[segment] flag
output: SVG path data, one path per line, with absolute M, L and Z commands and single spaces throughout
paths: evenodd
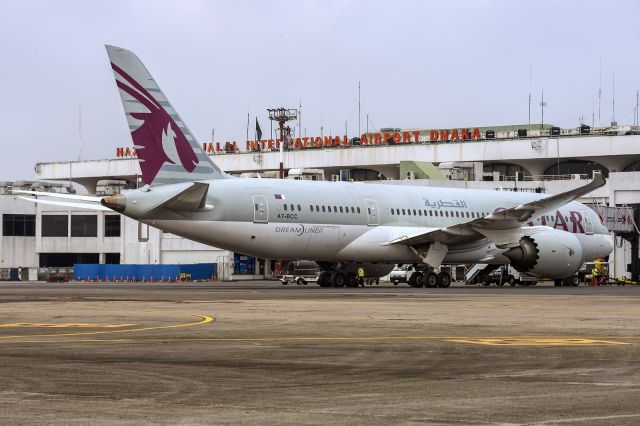
M 262 132 L 258 122 L 257 117 L 256 118 L 256 140 L 261 140 L 262 136 Z
M 274 194 L 275 199 L 280 200 L 286 200 L 286 198 L 284 194 Z

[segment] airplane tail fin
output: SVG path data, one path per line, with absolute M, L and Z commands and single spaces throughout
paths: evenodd
M 110 60 L 141 169 L 144 183 L 150 185 L 158 185 L 230 177 L 214 164 L 172 106 L 140 59 L 133 53 L 125 49 L 107 45 L 106 49 Z

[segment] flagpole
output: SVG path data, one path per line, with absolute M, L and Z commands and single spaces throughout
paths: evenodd
M 250 120 L 249 111 L 247 115 L 247 119 L 246 136 L 246 142 L 247 142 L 250 140 L 248 139 L 249 125 Z

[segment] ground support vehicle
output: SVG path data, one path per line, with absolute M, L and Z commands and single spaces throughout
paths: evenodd
M 396 285 L 400 283 L 408 283 L 409 279 L 414 271 L 413 266 L 409 265 L 401 265 L 395 267 L 391 272 L 389 277 L 389 281 Z
M 318 283 L 319 275 L 319 268 L 316 262 L 300 260 L 302 261 L 289 262 L 286 269 L 279 279 L 283 285 L 293 284 L 302 285 L 306 285 L 309 283 Z
M 494 265 L 489 265 L 473 279 L 466 284 L 471 285 L 475 285 L 480 284 L 484 286 L 489 286 L 493 284 L 499 286 L 507 285 L 512 286 L 520 285 L 525 286 L 537 285 L 537 278 L 524 274 L 506 265 L 501 267 Z

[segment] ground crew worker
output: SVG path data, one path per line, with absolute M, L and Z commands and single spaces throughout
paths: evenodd
M 592 286 L 595 286 L 599 284 L 598 282 L 598 278 L 599 272 L 596 266 L 595 265 L 591 272 L 592 276 Z
M 362 266 L 358 268 L 357 272 L 359 283 L 360 284 L 364 287 L 364 280 L 365 272 L 363 267 Z

